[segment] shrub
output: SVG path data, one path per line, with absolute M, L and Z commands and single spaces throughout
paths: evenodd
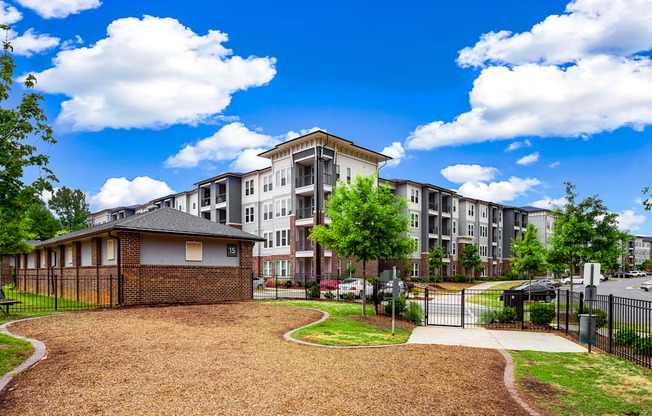
M 342 282 L 339 280 L 322 280 L 320 283 L 320 287 L 322 291 L 338 290 L 337 289 L 338 285 Z
M 652 356 L 652 336 L 648 336 L 646 337 L 641 338 L 636 342 L 635 346 L 635 350 L 637 354 L 648 356 Z
M 485 310 L 480 314 L 479 319 L 479 323 L 482 325 L 489 325 L 497 321 L 497 316 L 499 312 L 495 310 Z
M 596 328 L 604 327 L 607 323 L 607 313 L 599 309 L 592 308 L 591 311 L 592 314 L 597 316 L 596 321 Z M 576 322 L 579 322 L 579 314 L 588 314 L 589 310 L 585 304 L 583 311 L 579 310 L 575 311 L 574 315 Z
M 467 275 L 463 274 L 458 274 L 450 276 L 450 282 L 454 282 L 461 283 L 468 282 L 469 278 Z
M 365 298 L 367 304 L 372 303 L 374 302 L 374 298 L 373 295 L 367 295 Z
M 408 304 L 408 305 L 405 311 L 405 316 L 410 320 L 416 325 L 421 325 L 424 320 L 424 311 L 422 307 L 416 303 L 412 302 Z M 398 301 L 397 304 L 398 307 Z
M 292 284 L 291 280 L 286 280 L 284 283 L 284 285 L 287 287 L 285 288 L 289 288 L 293 285 Z
M 299 288 L 303 287 L 303 282 L 299 281 L 297 281 L 296 284 Z
M 615 345 L 633 347 L 637 344 L 640 339 L 640 336 L 634 330 L 630 329 L 622 329 L 617 331 L 614 335 L 614 339 Z
M 556 309 L 554 304 L 534 302 L 534 303 L 530 305 L 530 317 L 531 323 L 536 325 L 547 326 L 552 322 L 556 315 Z
M 323 293 L 324 297 L 324 298 L 328 300 L 333 300 L 335 298 L 335 294 L 332 292 L 328 291 Z
M 401 297 L 396 298 L 396 303 L 395 312 L 397 315 L 402 313 L 405 310 L 406 306 L 406 299 L 404 295 L 399 296 Z M 392 309 L 393 299 L 390 299 L 385 307 L 385 313 L 391 315 L 392 313 Z
M 275 281 L 274 278 L 267 278 L 266 281 L 266 287 L 270 288 L 273 287 L 274 281 Z
M 515 308 L 511 307 L 505 307 L 502 311 L 498 312 L 496 316 L 496 320 L 501 323 L 511 323 L 515 322 L 518 318 Z
M 386 296 L 386 293 L 383 291 L 378 291 L 377 294 L 377 298 L 378 302 L 382 302 Z
M 307 293 L 307 297 L 310 299 L 319 299 L 321 294 L 320 291 L 320 287 L 313 281 L 309 281 L 311 282 L 306 282 L 305 286 Z
M 342 295 L 342 298 L 346 300 L 353 301 L 355 300 L 355 294 L 351 293 L 346 293 Z
M 517 280 L 519 279 L 519 275 L 516 273 L 510 270 L 507 270 L 503 272 L 501 276 L 501 277 L 505 278 L 502 280 Z

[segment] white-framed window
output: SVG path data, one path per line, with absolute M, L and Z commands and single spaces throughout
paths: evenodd
M 482 206 L 481 211 L 482 218 L 486 218 L 487 216 L 487 208 Z
M 502 212 L 499 212 L 499 222 L 502 222 Z
M 276 270 L 275 272 L 277 276 L 289 276 L 290 274 L 290 261 L 288 260 L 282 260 L 280 261 L 276 261 Z
M 351 269 L 351 261 L 349 260 L 347 260 L 346 265 L 346 269 L 347 271 Z
M 281 217 L 285 216 L 290 215 L 290 197 L 276 200 L 276 217 Z
M 273 203 L 269 202 L 263 204 L 263 220 L 271 220 L 273 217 Z
M 340 165 L 336 165 L 336 181 L 340 179 Z
M 480 225 L 480 237 L 487 237 L 488 233 L 488 227 Z
M 265 248 L 273 248 L 273 242 L 274 232 L 264 232 L 263 235 L 264 241 L 265 239 L 263 246 Z
M 41 266 L 43 269 L 46 265 L 46 256 L 47 252 L 45 250 L 41 250 L 40 253 L 40 260 Z
M 351 168 L 347 167 L 347 176 L 346 178 L 348 184 L 351 180 Z
M 488 247 L 485 245 L 480 245 L 479 248 L 479 252 L 480 256 L 485 257 L 488 255 Z
M 469 203 L 468 214 L 470 216 L 474 216 L 474 205 L 470 204 Z
M 411 277 L 418 277 L 419 275 L 419 264 L 417 263 L 412 263 L 411 273 Z
M 419 239 L 417 238 L 412 238 L 413 240 L 413 252 L 419 252 L 420 250 Z
M 419 201 L 419 191 L 415 189 L 411 189 L 411 202 L 416 203 L 420 202 Z
M 289 246 L 289 229 L 285 229 L 281 230 L 276 230 L 276 247 L 282 247 Z
M 245 210 L 245 223 L 250 223 L 254 222 L 254 206 L 250 207 L 246 207 Z
M 276 187 L 282 187 L 288 185 L 291 178 L 291 168 L 289 167 L 287 168 L 283 168 L 276 171 Z
M 115 251 L 114 240 L 112 239 L 108 239 L 107 242 L 107 260 L 114 260 L 115 258 Z
M 486 267 L 482 270 L 481 275 L 482 277 L 486 277 L 488 272 L 487 267 Z
M 455 200 L 453 200 L 453 212 L 456 212 L 457 205 L 457 201 Z
M 452 244 L 452 255 L 456 255 L 456 249 L 457 245 L 454 241 Z
M 337 260 L 337 275 L 338 277 L 342 275 L 341 272 L 342 272 L 341 267 L 341 260 Z
M 271 175 L 265 175 L 263 178 L 263 192 L 269 192 L 273 190 L 273 175 L 269 174 Z
M 456 221 L 453 221 L 452 224 L 452 231 L 454 235 L 456 232 Z
M 472 224 L 468 224 L 468 236 L 473 236 L 474 234 L 474 225 Z
M 186 261 L 202 261 L 203 248 L 201 242 L 190 241 L 186 241 Z
M 411 213 L 411 227 L 414 228 L 418 228 L 419 226 L 419 214 Z
M 245 183 L 245 196 L 252 195 L 254 194 L 254 180 L 252 179 L 250 180 L 246 180 Z
M 67 263 L 69 264 L 73 264 L 73 251 L 72 247 L 68 247 L 67 249 L 68 259 Z
M 272 262 L 270 261 L 264 261 L 263 264 L 263 277 L 268 277 L 272 276 L 272 269 L 271 271 Z

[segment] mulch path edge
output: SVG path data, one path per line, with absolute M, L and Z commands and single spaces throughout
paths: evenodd
M 504 372 L 504 382 L 505 386 L 512 397 L 522 408 L 532 416 L 542 416 L 538 412 L 530 407 L 520 395 L 515 385 L 515 376 L 514 372 L 515 368 L 515 364 L 511 355 L 503 348 L 497 349 L 506 360 L 506 364 Z
M 32 320 L 56 316 L 60 316 L 63 314 L 57 314 L 55 315 L 50 315 L 38 317 L 26 318 L 8 322 L 0 325 L 0 333 L 4 334 L 8 336 L 29 342 L 34 348 L 33 354 L 18 366 L 4 375 L 0 379 L 0 394 L 14 377 L 20 373 L 34 365 L 46 356 L 46 347 L 44 343 L 34 338 L 28 338 L 13 334 L 7 330 L 7 326 L 16 323 Z

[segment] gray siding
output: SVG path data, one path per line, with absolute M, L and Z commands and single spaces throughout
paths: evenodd
M 158 236 L 141 234 L 140 249 L 140 262 L 144 265 L 168 265 L 211 266 L 231 266 L 235 267 L 239 266 L 239 252 L 237 257 L 227 257 L 226 252 L 227 246 L 227 242 L 223 240 L 206 239 L 190 237 Z M 202 261 L 186 261 L 186 241 L 195 241 L 202 242 Z

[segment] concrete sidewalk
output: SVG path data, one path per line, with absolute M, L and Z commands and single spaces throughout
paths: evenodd
M 568 353 L 587 352 L 586 348 L 557 335 L 551 333 L 519 331 L 507 331 L 489 330 L 482 328 L 467 328 L 429 326 L 427 327 L 417 327 L 409 338 L 408 343 L 417 344 L 431 344 L 461 346 L 484 348 L 514 350 L 525 350 L 549 352 L 564 352 Z

